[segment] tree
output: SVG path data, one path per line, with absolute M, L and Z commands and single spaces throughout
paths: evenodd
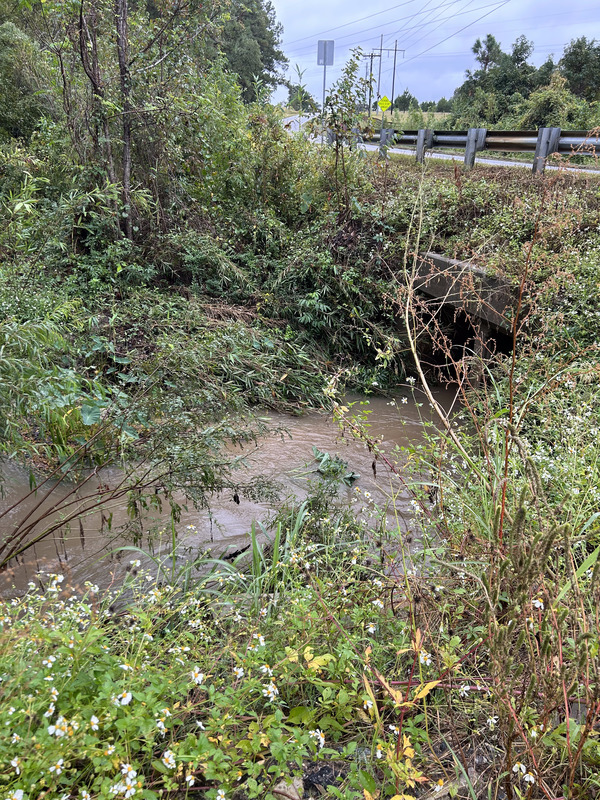
M 438 102 L 435 109 L 438 112 L 447 113 L 452 111 L 452 101 L 448 100 L 443 96 Z
M 44 58 L 33 40 L 11 22 L 6 22 L 0 26 L 0 136 L 28 139 L 42 116 L 51 111 L 51 105 L 47 93 L 41 94 L 42 86 L 49 81 Z
M 570 91 L 590 102 L 600 100 L 600 44 L 595 39 L 589 40 L 585 36 L 572 40 L 565 49 L 559 64 L 561 74 L 566 78 Z
M 580 98 L 576 96 L 568 89 L 566 79 L 556 71 L 552 77 L 549 85 L 538 89 L 531 94 L 529 98 L 522 103 L 519 109 L 520 117 L 517 121 L 518 127 L 528 129 L 552 126 L 566 128 L 588 128 L 590 107 Z
M 402 94 L 396 97 L 393 106 L 396 109 L 400 111 L 408 111 L 411 106 L 416 103 L 418 105 L 417 99 L 410 92 L 407 87 Z
M 320 109 L 316 101 L 303 85 L 297 84 L 288 84 L 288 98 L 287 105 L 295 110 L 311 113 L 315 113 Z
M 220 39 L 221 47 L 231 71 L 237 75 L 244 100 L 249 103 L 255 100 L 254 82 L 257 77 L 266 85 L 274 88 L 284 82 L 282 73 L 289 63 L 280 48 L 282 26 L 277 21 L 271 0 L 233 0 L 229 19 L 224 24 Z
M 557 69 L 557 65 L 554 61 L 552 54 L 538 69 L 534 80 L 537 88 L 549 85 L 553 74 Z
M 472 51 L 475 55 L 476 60 L 480 63 L 483 73 L 487 72 L 490 66 L 499 64 L 503 54 L 500 45 L 492 34 L 488 34 L 483 41 L 479 37 L 472 47 Z
M 484 40 L 477 39 L 472 50 L 481 67 L 474 71 L 467 70 L 465 82 L 456 89 L 453 98 L 453 124 L 459 127 L 470 126 L 486 126 L 498 124 L 503 118 L 513 113 L 516 103 L 529 96 L 538 85 L 536 78 L 538 70 L 526 60 L 533 54 L 533 43 L 524 36 L 518 37 L 513 44 L 510 52 L 504 52 L 500 43 L 489 33 Z
M 512 50 L 510 56 L 511 60 L 516 67 L 523 67 L 532 54 L 534 50 L 533 42 L 529 40 L 523 35 L 520 35 L 515 41 L 512 46 Z
M 197 3 L 193 0 L 148 0 L 147 4 L 130 3 L 126 0 L 80 0 L 75 5 L 59 0 L 34 3 L 24 19 L 29 33 L 52 64 L 55 90 L 61 98 L 67 128 L 76 160 L 87 169 L 81 173 L 102 184 L 98 177 L 103 174 L 105 185 L 119 188 L 120 202 L 112 194 L 113 215 L 126 239 L 135 240 L 136 224 L 153 199 L 158 209 L 173 208 L 173 197 L 180 194 L 180 187 L 173 191 L 181 176 L 173 170 L 173 155 L 179 152 L 187 133 L 192 135 L 204 98 L 202 88 L 211 72 L 218 67 L 218 57 L 210 66 L 205 40 L 215 40 L 221 10 L 216 0 L 211 4 Z M 186 171 L 199 163 L 188 139 Z

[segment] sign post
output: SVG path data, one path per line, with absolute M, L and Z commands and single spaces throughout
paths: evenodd
M 387 142 L 393 138 L 393 129 L 387 130 L 384 128 L 385 122 L 385 112 L 391 105 L 389 98 L 385 95 L 378 101 L 378 105 L 382 112 L 382 116 L 380 134 L 380 156 L 387 157 L 386 149 Z
M 322 107 L 322 128 L 324 124 L 325 111 L 324 109 L 326 88 L 326 67 L 333 65 L 334 53 L 334 40 L 318 40 L 317 64 L 323 66 L 323 84 Z

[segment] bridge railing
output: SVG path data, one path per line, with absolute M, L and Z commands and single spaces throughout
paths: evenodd
M 553 152 L 568 155 L 584 155 L 593 157 L 600 153 L 600 133 L 597 129 L 591 133 L 584 131 L 563 131 L 559 128 L 551 127 L 532 131 L 492 131 L 485 128 L 471 128 L 467 131 L 437 131 L 430 129 L 409 130 L 397 132 L 393 129 L 382 129 L 379 140 L 381 145 L 416 145 L 416 160 L 423 164 L 426 152 L 438 148 L 465 149 L 464 163 L 468 168 L 473 167 L 477 153 L 485 150 L 490 151 L 529 152 L 534 153 L 533 173 L 543 172 L 548 158 Z

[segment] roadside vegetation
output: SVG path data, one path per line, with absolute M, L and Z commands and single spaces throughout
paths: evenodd
M 210 39 L 222 29 L 221 9 L 98 7 L 82 14 L 50 2 L 26 9 L 21 33 L 5 26 L 19 52 L 23 127 L 8 129 L 0 150 L 0 442 L 3 458 L 29 467 L 33 492 L 51 497 L 56 480 L 80 489 L 105 465 L 122 467 L 122 483 L 90 493 L 88 506 L 20 512 L 19 503 L 2 513 L 1 567 L 15 570 L 38 536 L 59 536 L 65 525 L 120 501 L 138 521 L 149 506 L 165 508 L 173 538 L 171 558 L 151 557 L 135 537 L 122 553 L 131 567 L 122 586 L 72 586 L 64 574 L 44 574 L 0 606 L 1 754 L 0 796 L 10 800 L 192 796 L 223 800 L 302 796 L 344 798 L 591 798 L 600 795 L 598 595 L 600 539 L 598 434 L 599 382 L 600 184 L 597 178 L 563 172 L 539 177 L 495 168 L 463 169 L 374 159 L 348 146 L 347 133 L 360 124 L 358 60 L 351 60 L 325 106 L 335 145 L 321 148 L 284 130 L 260 79 L 241 90 Z M 265 408 L 297 413 L 316 407 L 333 412 L 347 435 L 358 436 L 391 474 L 386 507 L 376 507 L 347 463 L 318 451 L 319 471 L 305 503 L 276 501 L 272 521 L 249 532 L 249 549 L 229 562 L 205 554 L 185 564 L 177 555 L 181 500 L 204 508 L 216 492 L 271 498 L 266 482 L 247 479 L 230 446 L 265 433 Z M 507 315 L 507 342 L 493 344 L 465 310 L 450 312 L 427 303 L 418 289 L 417 255 L 432 250 L 480 264 L 511 283 L 518 303 Z M 387 454 L 371 434 L 365 407 L 343 401 L 348 389 L 429 403 L 438 415 L 421 445 Z M 452 382 L 463 405 L 451 418 L 437 405 L 434 383 Z M 342 503 L 338 487 L 352 484 L 352 503 Z M 400 514 L 399 495 L 410 496 L 410 513 Z M 58 78 L 40 94 L 39 75 Z
M 600 42 L 583 36 L 574 39 L 566 46 L 558 62 L 551 55 L 539 67 L 530 62 L 535 50 L 534 41 L 521 34 L 506 50 L 492 33 L 483 38 L 478 38 L 473 45 L 472 50 L 476 64 L 475 68 L 467 70 L 464 82 L 456 88 L 450 99 L 418 100 L 408 87 L 393 100 L 393 124 L 410 129 L 422 128 L 464 130 L 473 127 L 485 127 L 497 130 L 534 130 L 546 126 L 560 127 L 564 130 L 590 130 L 600 125 L 598 83 L 600 76 Z

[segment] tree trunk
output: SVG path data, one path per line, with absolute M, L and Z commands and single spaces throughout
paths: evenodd
M 129 68 L 128 21 L 128 0 L 115 0 L 115 11 L 117 42 L 117 50 L 122 100 L 122 144 L 123 148 L 122 163 L 122 190 L 124 211 L 123 222 L 124 232 L 127 238 L 132 239 L 131 198 L 131 114 L 132 110 L 131 97 L 131 84 Z
M 89 15 L 84 14 L 84 2 L 81 0 L 80 7 L 78 28 L 80 57 L 83 68 L 92 87 L 93 105 L 92 111 L 93 121 L 92 138 L 95 150 L 104 152 L 105 165 L 109 181 L 114 184 L 116 180 L 109 125 L 104 107 L 104 89 L 100 72 L 97 44 L 96 29 L 97 22 L 96 13 L 93 7 Z M 98 131 L 99 126 L 102 130 L 103 138 L 101 147 Z

